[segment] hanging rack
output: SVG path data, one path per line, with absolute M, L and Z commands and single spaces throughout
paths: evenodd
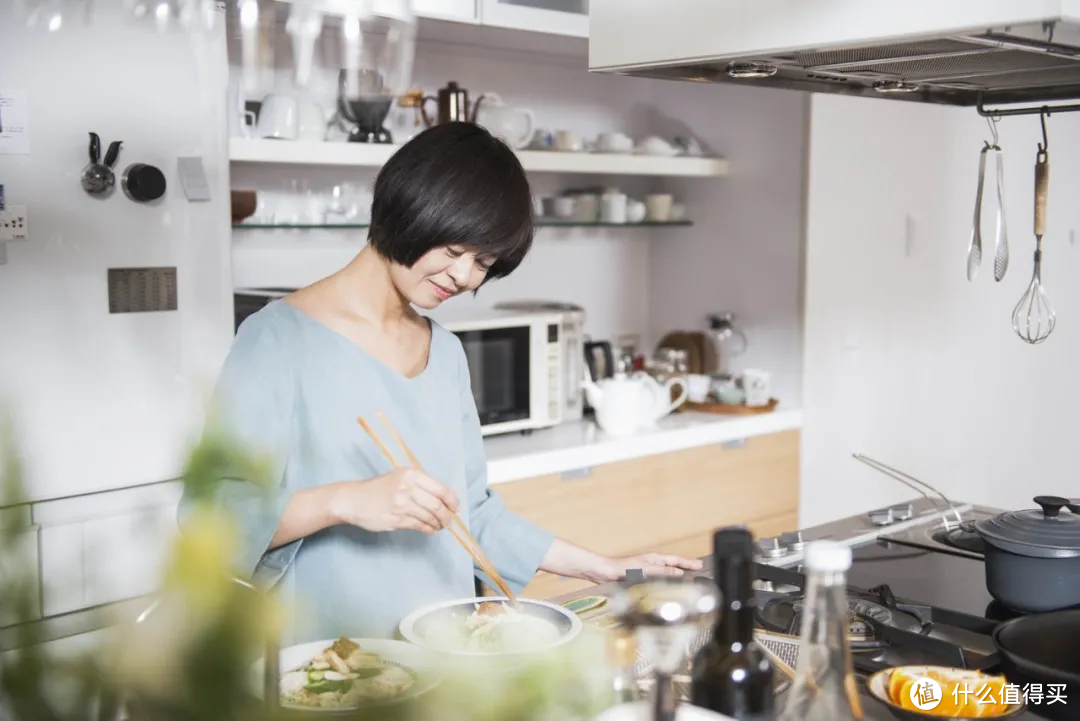
M 1054 106 L 1048 105 L 1023 107 L 1019 108 L 1010 108 L 988 109 L 984 103 L 980 100 L 976 107 L 980 116 L 991 118 L 997 118 L 1009 116 L 1030 115 L 1041 115 L 1045 117 L 1058 113 L 1075 112 L 1080 111 L 1080 103 Z

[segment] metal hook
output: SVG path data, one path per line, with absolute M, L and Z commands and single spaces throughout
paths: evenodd
M 1046 118 L 1050 115 L 1050 111 L 1049 107 L 1045 106 L 1040 110 L 1040 119 L 1042 134 L 1042 143 L 1038 145 L 1039 155 L 1044 157 L 1048 151 L 1048 140 L 1046 128 Z
M 996 116 L 985 116 L 988 126 L 991 131 L 993 139 L 993 144 L 986 144 L 992 149 L 1000 149 L 999 144 L 999 137 L 997 127 L 997 123 L 999 122 L 1000 118 Z

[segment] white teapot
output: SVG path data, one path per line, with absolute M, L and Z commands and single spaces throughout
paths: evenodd
M 515 149 L 521 149 L 529 145 L 534 137 L 535 117 L 531 110 L 506 105 L 498 94 L 488 91 L 478 100 L 475 115 L 475 122 L 485 128 Z
M 586 379 L 584 389 L 590 405 L 594 408 L 597 423 L 604 432 L 613 436 L 629 436 L 643 428 L 654 426 L 659 419 L 667 415 L 687 399 L 686 384 L 679 378 L 673 378 L 662 384 L 647 374 L 639 372 L 631 376 L 620 374 L 595 382 Z M 681 385 L 681 392 L 673 403 L 671 399 L 671 387 L 677 384 Z

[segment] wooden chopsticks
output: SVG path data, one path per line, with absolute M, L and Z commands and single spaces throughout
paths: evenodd
M 520 605 L 515 596 L 456 512 L 452 512 L 452 524 L 446 528 L 472 557 L 476 563 L 495 583 L 515 608 L 520 610 Z M 424 471 L 419 461 L 390 422 L 384 413 L 380 410 L 376 414 L 380 422 L 386 428 L 406 457 L 411 467 Z M 383 454 L 395 468 L 403 467 L 367 421 L 362 417 L 358 417 L 358 422 Z

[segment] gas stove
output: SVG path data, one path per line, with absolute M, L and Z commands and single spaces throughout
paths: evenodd
M 972 527 L 975 521 L 997 515 L 1000 510 L 969 504 L 956 504 L 950 509 L 940 502 L 935 503 L 923 498 L 886 507 L 803 531 L 794 531 L 759 540 L 757 559 L 759 563 L 780 567 L 790 567 L 800 563 L 806 542 L 826 538 L 854 547 L 883 539 L 918 548 L 983 559 L 982 542 Z
M 894 718 L 885 706 L 869 698 L 864 681 L 873 672 L 893 666 L 927 664 L 981 669 L 989 673 L 1001 673 L 992 634 L 997 625 L 1017 615 L 999 606 L 987 592 L 982 549 L 970 526 L 977 520 L 997 515 L 1000 510 L 968 504 L 957 504 L 951 509 L 923 498 L 760 541 L 756 559 L 755 602 L 758 628 L 779 638 L 799 637 L 805 579 L 801 568 L 806 543 L 827 538 L 851 547 L 853 562 L 848 575 L 849 635 L 853 664 L 863 696 L 867 721 L 890 721 Z M 1056 705 L 1033 705 L 1010 721 L 1039 721 L 1043 719 L 1078 719 L 1075 707 Z M 711 558 L 704 558 L 705 568 L 695 580 L 711 584 Z M 679 672 L 688 680 L 689 666 Z
M 997 652 L 991 636 L 996 625 L 1017 615 L 997 605 L 986 589 L 982 544 L 972 527 L 974 521 L 996 515 L 1001 511 L 969 504 L 956 504 L 954 510 L 920 499 L 795 533 L 760 540 L 756 562 L 755 601 L 759 629 L 789 636 L 799 636 L 805 579 L 802 570 L 802 556 L 806 542 L 827 538 L 852 547 L 853 563 L 848 575 L 849 638 L 856 675 L 862 680 L 878 670 L 899 665 L 930 664 L 981 669 L 990 673 L 999 672 Z M 1054 716 L 1040 714 L 1060 708 L 1032 706 L 1018 718 L 1033 721 Z M 879 703 L 867 702 L 868 718 L 893 718 Z

